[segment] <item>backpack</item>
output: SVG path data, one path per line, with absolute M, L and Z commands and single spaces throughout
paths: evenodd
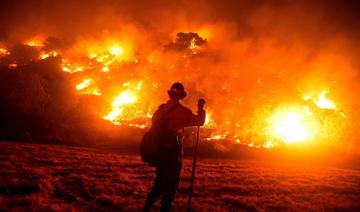
M 149 164 L 151 166 L 155 166 L 161 159 L 161 158 L 167 150 L 164 148 L 166 147 L 165 142 L 172 141 L 170 140 L 176 139 L 177 144 L 177 136 L 173 132 L 168 129 L 168 114 L 177 106 L 175 105 L 170 107 L 169 109 L 165 110 L 164 105 L 160 105 L 158 112 L 158 119 L 153 122 L 151 127 L 144 135 L 140 143 L 140 153 L 142 161 Z

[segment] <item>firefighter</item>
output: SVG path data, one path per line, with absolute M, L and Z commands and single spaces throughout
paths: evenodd
M 152 118 L 153 125 L 163 111 L 168 111 L 167 116 L 167 124 L 165 125 L 171 133 L 165 137 L 160 141 L 161 147 L 161 154 L 159 162 L 155 165 L 156 169 L 156 175 L 151 189 L 147 197 L 144 208 L 144 211 L 148 211 L 161 196 L 161 207 L 160 211 L 170 211 L 179 185 L 181 169 L 182 169 L 182 156 L 183 152 L 182 148 L 183 130 L 184 127 L 193 126 L 202 126 L 205 121 L 205 112 L 203 107 L 205 102 L 202 98 L 198 102 L 198 108 L 197 115 L 193 114 L 191 110 L 181 105 L 180 100 L 184 98 L 186 94 L 184 87 L 180 82 L 176 82 L 171 87 L 168 93 L 170 99 L 164 104 L 162 104 L 154 114 Z

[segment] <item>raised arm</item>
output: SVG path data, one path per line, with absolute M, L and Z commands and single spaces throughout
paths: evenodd
M 206 114 L 206 113 L 203 107 L 204 107 L 205 101 L 202 99 L 201 98 L 198 102 L 198 108 L 197 115 L 192 113 L 192 111 L 186 108 L 184 108 L 183 113 L 184 123 L 184 127 L 189 126 L 203 126 L 205 122 Z

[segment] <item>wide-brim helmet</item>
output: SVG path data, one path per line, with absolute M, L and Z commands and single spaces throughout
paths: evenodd
M 185 96 L 186 98 L 187 93 L 185 92 L 184 87 L 181 83 L 177 82 L 175 82 L 170 88 L 170 90 L 168 90 L 168 94 L 170 98 L 183 99 Z

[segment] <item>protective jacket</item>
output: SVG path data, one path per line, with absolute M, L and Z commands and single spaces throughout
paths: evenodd
M 164 108 L 166 110 L 170 110 L 168 114 L 168 129 L 169 129 L 177 135 L 182 137 L 183 130 L 181 130 L 185 127 L 192 126 L 201 126 L 204 124 L 205 120 L 205 111 L 203 110 L 198 110 L 198 114 L 197 115 L 193 114 L 191 110 L 184 106 L 179 103 L 179 101 L 174 100 L 170 100 L 165 104 L 160 105 L 159 109 L 154 113 L 152 120 L 154 124 L 159 116 L 160 110 L 161 112 Z
M 152 117 L 152 122 L 156 123 L 158 119 L 164 111 L 167 111 L 167 127 L 172 133 L 159 141 L 159 148 L 163 149 L 163 154 L 159 162 L 156 166 L 156 176 L 152 187 L 147 197 L 145 207 L 153 205 L 161 196 L 161 211 L 168 211 L 174 201 L 176 192 L 179 184 L 182 165 L 182 150 L 183 128 L 190 126 L 200 126 L 204 124 L 205 120 L 205 112 L 203 109 L 199 109 L 197 115 L 192 113 L 192 111 L 182 105 L 176 100 L 169 100 L 166 104 L 162 104 Z

